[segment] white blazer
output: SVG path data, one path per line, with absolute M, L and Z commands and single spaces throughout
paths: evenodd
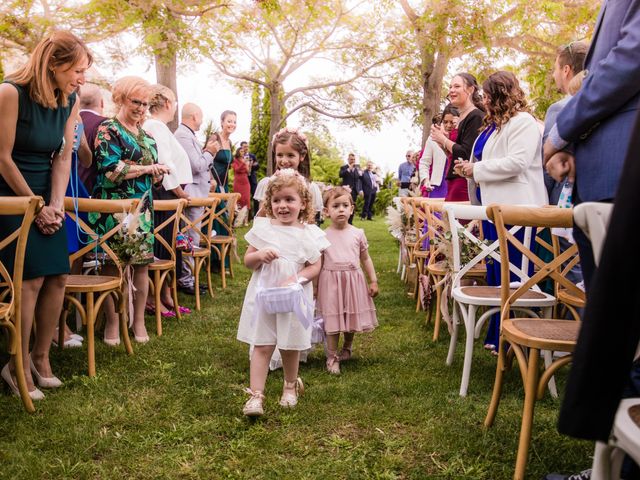
M 444 179 L 447 157 L 445 153 L 439 145 L 429 137 L 426 142 L 422 156 L 419 165 L 419 179 L 421 185 L 430 186 L 430 185 L 437 186 L 441 185 Z M 429 171 L 432 165 L 431 174 Z
M 470 161 L 474 162 L 473 179 L 469 181 L 469 197 L 473 204 L 479 204 L 476 194 L 476 183 L 480 186 L 483 206 L 495 203 L 517 205 L 533 205 L 540 206 L 548 204 L 548 197 L 544 183 L 541 156 L 541 133 L 537 122 L 533 116 L 525 112 L 520 112 L 503 125 L 501 129 L 492 133 L 485 144 L 480 162 L 473 154 Z

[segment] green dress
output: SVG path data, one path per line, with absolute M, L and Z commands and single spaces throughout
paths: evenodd
M 140 127 L 138 135 L 128 131 L 116 118 L 104 120 L 98 127 L 94 152 L 94 158 L 98 173 L 92 197 L 99 199 L 142 199 L 140 210 L 140 221 L 137 228 L 139 237 L 135 244 L 136 250 L 130 258 L 119 258 L 124 261 L 136 265 L 141 265 L 153 262 L 154 228 L 153 212 L 152 175 L 144 175 L 130 179 L 125 179 L 131 165 L 150 165 L 158 162 L 156 141 Z M 117 224 L 118 220 L 111 214 L 89 213 L 89 222 L 98 234 L 105 234 Z M 118 248 L 122 244 L 113 236 L 109 243 L 116 253 L 122 252 L 125 248 Z
M 65 127 L 76 99 L 75 93 L 70 96 L 67 106 L 54 109 L 43 107 L 30 98 L 28 87 L 12 84 L 18 90 L 18 114 L 12 158 L 27 183 L 35 195 L 42 196 L 48 204 L 50 199 L 51 189 L 51 159 L 62 147 Z M 43 235 L 33 223 L 30 230 L 26 250 L 23 279 L 27 280 L 45 276 L 65 274 L 70 272 L 67 245 L 67 232 L 63 221 L 62 227 L 53 235 Z M 23 217 L 13 216 L 1 216 L 0 221 L 0 238 L 4 238 L 21 224 Z M 12 248 L 7 248 L 0 252 L 0 260 L 7 268 L 10 273 L 14 270 L 15 242 Z M 0 196 L 16 196 L 4 179 L 0 175 Z
M 225 193 L 229 193 L 228 182 L 228 174 L 233 157 L 230 149 L 222 149 L 217 152 L 212 165 L 212 170 L 213 176 L 217 183 L 216 192 Z M 216 272 L 219 268 L 219 258 L 216 250 L 211 248 L 211 269 Z M 228 231 L 218 222 L 214 220 L 213 229 L 220 235 L 228 235 Z M 227 202 L 220 202 L 215 210 L 218 211 L 224 209 Z M 225 266 L 229 267 L 229 256 L 225 260 Z

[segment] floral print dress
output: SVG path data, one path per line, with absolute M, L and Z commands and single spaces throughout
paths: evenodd
M 139 219 L 136 223 L 136 231 L 135 252 L 123 261 L 136 265 L 141 265 L 153 262 L 154 228 L 153 212 L 152 175 L 142 175 L 136 178 L 125 179 L 132 165 L 150 165 L 158 162 L 156 141 L 141 128 L 137 136 L 121 124 L 115 117 L 101 122 L 97 132 L 94 151 L 94 157 L 98 173 L 92 197 L 98 199 L 142 199 L 142 204 L 138 207 Z M 105 234 L 117 225 L 119 220 L 112 214 L 90 213 L 88 222 L 98 234 Z M 130 250 L 122 248 L 114 248 L 115 251 Z M 119 241 L 114 238 L 110 243 Z

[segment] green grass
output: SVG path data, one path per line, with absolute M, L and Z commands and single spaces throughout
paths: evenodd
M 424 313 L 415 313 L 413 301 L 404 296 L 404 287 L 396 273 L 397 248 L 382 220 L 355 224 L 365 226 L 382 291 L 376 301 L 380 326 L 371 334 L 356 336 L 353 360 L 342 365 L 343 375 L 334 378 L 323 371 L 324 359 L 320 348 L 300 368 L 307 390 L 296 410 L 282 410 L 277 404 L 282 385 L 282 371 L 269 374 L 265 417 L 250 422 L 240 414 L 246 396 L 241 389 L 248 385 L 248 347 L 234 339 L 249 271 L 239 265 L 225 292 L 217 287 L 215 299 L 204 299 L 202 312 L 164 323 L 164 335 L 143 346 L 135 346 L 135 356 L 126 356 L 123 347 L 113 349 L 97 344 L 97 378 L 87 378 L 85 350 L 52 350 L 52 365 L 65 384 L 60 390 L 49 392 L 32 415 L 25 413 L 19 400 L 9 395 L 6 387 L 0 397 L 0 479 L 90 478 L 193 479 L 199 478 L 472 479 L 508 479 L 513 475 L 523 395 L 520 377 L 516 370 L 509 373 L 495 427 L 486 431 L 482 425 L 491 394 L 496 360 L 480 347 L 476 349 L 468 398 L 458 397 L 462 358 L 460 347 L 452 367 L 444 365 L 449 337 L 444 330 L 439 343 L 431 343 L 431 327 L 424 327 Z M 558 435 L 555 425 L 560 402 L 547 396 L 537 405 L 527 478 L 538 479 L 550 471 L 576 472 L 588 466 L 593 445 Z M 559 387 L 563 388 L 566 371 L 559 375 Z M 192 298 L 182 300 L 191 307 Z M 153 334 L 151 317 L 147 326 Z

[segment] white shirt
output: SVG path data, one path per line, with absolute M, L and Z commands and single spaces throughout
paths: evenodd
M 158 162 L 170 168 L 170 173 L 164 175 L 163 186 L 166 190 L 173 190 L 179 186 L 192 183 L 193 179 L 189 159 L 187 154 L 171 132 L 165 123 L 149 117 L 143 125 L 143 129 L 148 133 L 153 136 L 157 144 L 158 152 Z

